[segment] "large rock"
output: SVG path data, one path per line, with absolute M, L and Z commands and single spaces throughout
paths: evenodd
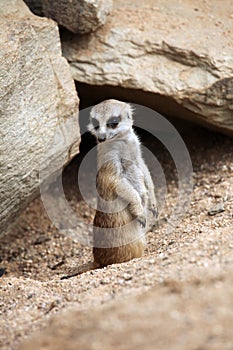
M 74 79 L 81 83 L 85 83 L 91 86 L 108 86 L 108 90 L 103 90 L 106 98 L 110 91 L 112 96 L 119 97 L 120 90 L 110 90 L 109 87 L 125 88 L 121 96 L 153 107 L 164 114 L 190 119 L 202 124 L 216 128 L 226 133 L 233 134 L 233 52 L 232 48 L 233 36 L 233 4 L 232 0 L 226 0 L 223 7 L 221 2 L 217 0 L 211 2 L 195 0 L 168 1 L 164 0 L 132 1 L 114 0 L 114 8 L 109 20 L 105 26 L 87 38 L 80 38 L 68 33 L 63 36 L 63 51 L 71 66 Z
M 69 30 L 75 33 L 84 34 L 94 31 L 105 23 L 112 6 L 112 0 L 75 0 L 71 1 L 67 0 L 59 0 L 61 1 L 53 0 L 24 0 L 33 11 L 34 13 L 48 17 L 54 19 L 58 24 L 63 26 Z
M 63 163 L 68 162 L 78 151 L 79 138 L 78 115 L 78 107 L 79 103 L 74 84 L 67 61 L 61 55 L 59 36 L 57 25 L 52 20 L 39 18 L 31 14 L 25 4 L 20 0 L 1 1 L 0 20 L 0 129 L 1 138 L 0 147 L 1 180 L 0 193 L 0 232 L 4 231 L 19 211 L 35 193 L 38 189 L 39 181 L 39 173 L 50 164 L 54 164 L 53 171 L 57 170 L 55 161 L 63 159 Z
M 42 0 L 24 0 L 24 1 L 29 7 L 33 13 L 39 16 L 43 16 L 43 5 Z

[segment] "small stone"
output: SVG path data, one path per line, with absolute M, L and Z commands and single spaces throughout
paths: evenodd
M 105 279 L 101 279 L 100 282 L 100 284 L 104 285 L 109 284 L 109 280 Z
M 221 202 L 222 203 L 218 203 L 209 210 L 208 213 L 209 216 L 213 216 L 217 214 L 225 211 L 224 204 Z
M 154 258 L 151 259 L 147 262 L 152 265 L 154 265 L 156 261 Z
M 225 165 L 222 166 L 222 171 L 224 171 L 224 172 L 228 171 L 228 167 Z
M 161 253 L 157 256 L 162 260 L 167 260 L 168 258 L 167 254 L 166 256 L 165 253 Z
M 127 281 L 134 279 L 132 278 L 134 277 L 130 274 L 126 273 L 123 275 L 124 280 Z

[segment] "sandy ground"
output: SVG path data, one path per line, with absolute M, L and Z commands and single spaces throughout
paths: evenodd
M 80 328 L 74 338 L 65 339 L 67 334 L 52 332 L 55 344 L 57 338 L 64 348 L 77 349 L 99 349 L 104 329 L 109 334 L 104 344 L 105 348 L 111 349 L 112 339 L 119 340 L 115 348 L 124 349 L 132 349 L 147 343 L 147 350 L 155 340 L 159 345 L 155 349 L 233 349 L 233 335 L 230 331 L 233 323 L 233 287 L 232 283 L 233 261 L 233 140 L 229 138 L 196 127 L 183 135 L 191 155 L 194 173 L 194 185 L 190 208 L 174 231 L 168 234 L 166 230 L 166 223 L 169 211 L 175 202 L 177 191 L 177 183 L 173 164 L 168 158 L 166 152 L 151 143 L 166 175 L 167 191 L 166 203 L 160 214 L 159 220 L 147 235 L 148 247 L 144 257 L 122 264 L 113 265 L 103 269 L 88 271 L 70 279 L 61 280 L 62 276 L 85 269 L 92 260 L 91 248 L 83 246 L 55 228 L 47 216 L 39 197 L 29 205 L 7 235 L 0 238 L 0 319 L 0 349 L 16 349 L 36 331 L 45 332 L 54 316 L 55 320 L 51 326 L 61 330 L 61 316 L 68 309 L 77 313 L 67 316 L 73 325 L 75 315 L 79 315 Z M 84 235 L 93 219 L 94 212 L 80 197 L 77 188 L 77 173 L 82 157 L 78 156 L 65 170 L 63 180 L 66 195 L 75 211 L 83 217 L 79 229 Z M 96 330 L 94 326 L 103 316 L 109 315 L 118 320 L 119 327 L 111 332 L 106 324 Z M 140 329 L 139 325 L 131 322 L 138 317 L 145 317 L 144 336 L 135 343 L 135 335 Z M 150 311 L 149 305 L 154 299 L 161 323 L 155 325 L 154 332 L 149 332 L 149 324 L 155 323 L 155 311 Z M 130 319 L 128 332 L 119 333 L 120 326 L 127 327 L 126 314 Z M 51 334 L 47 332 L 48 349 L 63 349 L 51 346 Z M 119 339 L 130 336 L 124 348 Z M 44 338 L 36 335 L 38 349 L 42 348 L 39 339 Z M 202 313 L 203 308 L 210 310 L 206 318 Z M 167 317 L 173 312 L 173 324 Z M 147 310 L 146 314 L 140 314 L 140 308 Z M 117 314 L 125 309 L 123 317 Z M 186 342 L 182 340 L 181 333 L 185 335 Z M 176 313 L 181 312 L 182 317 L 178 317 Z M 187 318 L 196 319 L 191 323 Z M 27 349 L 34 347 L 32 342 Z

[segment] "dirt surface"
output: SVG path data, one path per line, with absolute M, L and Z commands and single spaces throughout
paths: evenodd
M 223 276 L 217 276 L 203 280 L 199 278 L 193 279 L 188 283 L 171 280 L 152 288 L 148 291 L 136 296 L 129 297 L 124 300 L 115 300 L 93 310 L 91 314 L 87 311 L 82 311 L 74 305 L 70 310 L 62 312 L 51 320 L 48 328 L 45 332 L 35 335 L 32 340 L 22 346 L 21 350 L 29 350 L 33 349 L 44 350 L 62 350 L 66 349 L 73 350 L 89 349 L 93 350 L 102 349 L 143 349 L 147 350 L 160 349 L 184 350 L 191 349 L 232 349 L 232 332 L 231 325 L 233 320 L 232 301 L 233 292 L 222 293 L 223 287 L 229 291 L 232 287 L 232 270 Z
M 72 324 L 77 314 L 81 314 L 80 332 L 83 336 L 78 348 L 79 337 L 71 337 L 69 345 L 64 339 L 65 348 L 90 349 L 99 349 L 104 329 L 109 333 L 105 345 L 110 349 L 111 339 L 126 337 L 133 339 L 140 328 L 135 319 L 145 317 L 144 338 L 127 342 L 126 347 L 120 346 L 120 339 L 115 348 L 135 349 L 137 344 L 151 344 L 154 340 L 160 345 L 154 348 L 164 350 L 169 348 L 180 349 L 233 349 L 233 336 L 230 329 L 233 322 L 232 309 L 233 305 L 232 284 L 233 258 L 233 139 L 194 127 L 192 133 L 188 132 L 183 135 L 191 155 L 194 172 L 194 185 L 190 208 L 174 231 L 168 235 L 165 224 L 170 209 L 175 203 L 177 191 L 177 183 L 172 163 L 162 149 L 151 143 L 166 175 L 167 191 L 166 203 L 160 214 L 159 220 L 147 236 L 148 247 L 144 257 L 126 263 L 109 266 L 103 269 L 91 270 L 69 279 L 61 280 L 62 276 L 78 271 L 85 270 L 92 259 L 91 248 L 82 246 L 55 228 L 47 216 L 40 198 L 31 203 L 8 234 L 0 238 L 0 315 L 0 348 L 5 349 L 15 349 L 36 331 L 44 332 L 51 318 L 56 317 L 55 325 L 59 324 L 62 315 L 68 309 L 76 310 L 69 316 Z M 77 187 L 77 171 L 82 158 L 80 155 L 64 172 L 63 181 L 66 195 L 75 210 L 83 218 L 78 229 L 84 234 L 88 233 L 95 213 L 80 197 Z M 110 334 L 113 323 L 102 325 L 98 331 L 94 326 L 103 315 L 118 319 L 119 327 Z M 122 326 L 127 327 L 127 315 L 129 315 L 129 332 L 117 333 Z M 126 309 L 125 314 L 119 318 L 117 304 L 120 303 L 120 311 Z M 153 299 L 157 306 L 150 311 L 148 306 Z M 156 309 L 161 322 L 155 325 Z M 150 318 L 154 330 L 149 331 L 149 322 Z M 58 347 L 48 347 L 48 349 L 61 349 Z M 52 335 L 56 340 L 56 331 Z M 172 320 L 166 315 L 172 315 Z M 208 310 L 203 314 L 202 309 Z M 184 341 L 181 334 L 185 334 Z M 191 346 L 185 348 L 184 344 Z

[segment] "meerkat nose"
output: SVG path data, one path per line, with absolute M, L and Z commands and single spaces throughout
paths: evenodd
M 98 140 L 100 142 L 104 142 L 106 140 L 106 136 L 104 135 L 99 135 Z

